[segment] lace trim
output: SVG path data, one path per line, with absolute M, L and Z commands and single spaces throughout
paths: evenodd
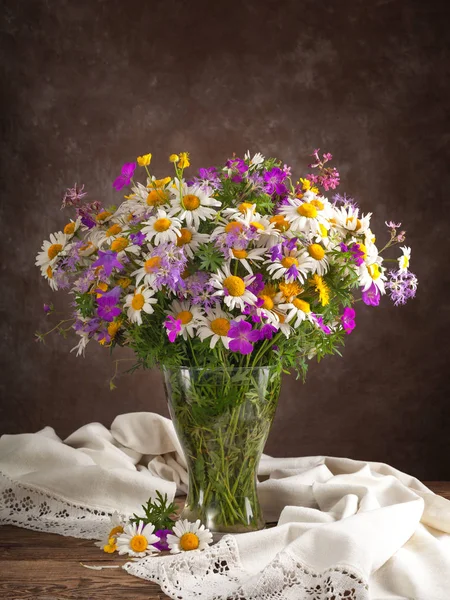
M 43 532 L 54 533 L 65 536 L 89 539 L 98 539 L 104 532 L 105 526 L 109 521 L 110 512 L 99 509 L 90 508 L 70 502 L 62 498 L 44 491 L 36 489 L 31 485 L 23 484 L 15 481 L 0 471 L 0 524 L 8 524 Z
M 197 598 L 204 600 L 368 600 L 368 583 L 355 570 L 341 565 L 318 572 L 302 563 L 285 550 L 279 553 L 261 574 L 253 576 L 246 572 L 241 565 L 235 539 L 231 536 L 226 536 L 215 545 L 202 552 L 192 552 L 158 558 L 150 557 L 126 564 L 122 567 L 131 574 L 158 583 L 166 594 L 175 600 L 193 600 Z

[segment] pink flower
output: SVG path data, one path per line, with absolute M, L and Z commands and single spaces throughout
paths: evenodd
M 164 325 L 167 331 L 169 342 L 174 343 L 178 334 L 180 333 L 181 329 L 181 324 L 182 324 L 181 320 L 177 319 L 170 315 L 165 319 Z
M 114 180 L 113 185 L 114 188 L 119 191 L 130 183 L 136 168 L 136 163 L 134 162 L 132 163 L 125 163 L 122 168 L 121 175 Z
M 350 334 L 356 326 L 355 321 L 355 310 L 351 308 L 346 307 L 341 317 L 341 322 L 346 334 Z

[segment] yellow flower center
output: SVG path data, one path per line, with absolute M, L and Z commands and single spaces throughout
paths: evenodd
M 109 237 L 116 235 L 118 235 L 122 230 L 122 228 L 117 224 L 113 224 L 106 232 L 106 236 Z
M 372 279 L 375 280 L 379 278 L 381 274 L 378 264 L 375 263 L 369 266 L 368 267 L 368 271 Z
M 272 310 L 274 306 L 274 303 L 271 297 L 267 295 L 263 294 L 258 297 L 264 301 L 262 307 L 268 310 Z
M 179 543 L 181 548 L 186 551 L 194 550 L 199 547 L 199 539 L 197 535 L 193 533 L 189 532 L 182 535 Z
M 181 228 L 180 231 L 180 235 L 176 237 L 178 238 L 176 242 L 177 246 L 182 246 L 187 244 L 191 242 L 193 235 L 187 228 Z
M 142 552 L 146 550 L 148 545 L 148 541 L 146 537 L 142 535 L 135 535 L 130 541 L 130 545 L 131 549 L 135 552 Z
M 324 205 L 321 201 L 317 199 L 313 199 L 310 203 L 312 205 L 318 210 L 322 210 L 324 209 Z
M 113 553 L 117 550 L 116 539 L 115 537 L 110 537 L 108 541 L 108 544 L 103 547 L 104 552 L 107 553 Z
M 61 244 L 53 244 L 49 246 L 47 253 L 50 260 L 54 259 L 62 250 L 62 248 L 63 248 Z
M 278 317 L 281 324 L 285 323 L 286 319 L 286 315 L 278 311 L 274 311 L 275 313 Z
M 281 232 L 283 232 L 289 229 L 290 225 L 283 215 L 274 215 L 274 216 L 270 218 L 270 222 L 274 224 L 275 229 Z
M 111 250 L 115 252 L 119 252 L 125 249 L 129 244 L 128 240 L 127 239 L 123 237 L 119 237 L 112 242 L 111 246 Z
M 144 268 L 144 270 L 148 273 L 152 273 L 158 270 L 161 264 L 161 259 L 159 256 L 155 256 L 145 261 Z
M 247 202 L 242 202 L 244 203 L 239 204 L 238 209 L 240 213 L 245 214 L 245 213 L 247 210 L 251 210 L 253 205 L 252 204 Z
M 51 267 L 49 265 L 46 271 L 47 277 L 50 279 L 54 278 L 53 277 L 53 271 Z
M 365 260 L 367 257 L 367 249 L 365 245 L 363 243 L 359 242 L 358 241 L 359 250 L 364 253 L 363 254 L 362 258 Z
M 122 288 L 125 289 L 131 284 L 131 280 L 132 279 L 124 277 L 126 278 L 121 278 L 117 280 L 117 284 Z
M 308 252 L 310 256 L 314 259 L 319 261 L 323 259 L 325 255 L 325 250 L 318 244 L 312 244 L 308 246 Z
M 328 237 L 328 232 L 326 228 L 323 224 L 319 224 L 319 229 L 321 237 Z
M 352 216 L 353 217 L 347 217 L 346 221 L 346 225 L 349 226 L 353 226 L 353 224 L 355 221 L 356 219 L 356 225 L 354 229 L 354 231 L 357 231 L 362 228 L 362 224 L 360 220 Z
M 248 256 L 248 252 L 246 250 L 240 249 L 232 249 L 232 252 L 235 258 L 240 259 L 244 259 Z
M 164 204 L 169 200 L 169 196 L 168 192 L 160 188 L 152 189 L 148 194 L 146 201 L 147 205 L 152 206 L 158 206 Z
M 230 221 L 225 227 L 225 231 L 226 233 L 230 233 L 232 231 L 242 231 L 243 227 L 242 223 L 241 223 L 237 221 Z
M 108 211 L 102 211 L 96 216 L 96 220 L 98 221 L 102 221 L 111 216 L 111 213 Z
M 88 242 L 84 244 L 80 247 L 80 252 L 83 252 L 93 248 L 93 243 L 89 241 L 90 242 Z
M 300 294 L 303 290 L 297 282 L 291 283 L 280 283 L 279 286 L 281 292 L 285 300 L 290 301 L 295 297 Z
M 71 223 L 66 224 L 63 231 L 65 234 L 70 235 L 74 233 L 75 229 L 75 223 L 73 222 L 69 222 Z
M 262 230 L 264 231 L 265 229 L 264 225 L 261 224 L 261 223 L 254 221 L 253 221 L 249 224 L 252 226 L 257 229 Z
M 119 525 L 119 526 L 114 527 L 110 532 L 108 537 L 111 538 L 118 535 L 123 533 L 124 530 L 122 526 Z M 110 327 L 112 325 L 111 323 Z M 120 325 L 119 322 L 118 324 Z M 108 329 L 109 331 L 109 326 Z M 116 325 L 115 323 L 114 325 Z
M 134 296 L 131 303 L 132 308 L 137 311 L 140 311 L 144 305 L 145 301 L 145 299 L 143 295 L 139 293 L 138 293 L 134 295 Z
M 163 232 L 168 230 L 169 229 L 171 224 L 171 220 L 167 218 L 160 218 L 155 221 L 153 226 L 155 231 L 159 232 Z
M 243 279 L 237 276 L 231 275 L 224 280 L 223 285 L 230 295 L 234 297 L 238 297 L 243 295 L 245 291 L 245 283 Z
M 104 282 L 100 282 L 96 287 L 96 288 L 101 290 L 104 292 L 106 292 L 108 288 L 108 285 Z M 95 297 L 99 298 L 103 295 L 101 293 L 97 293 Z M 95 290 L 95 285 L 94 288 Z M 94 291 L 93 289 L 92 291 Z
M 214 334 L 221 336 L 226 336 L 230 328 L 230 324 L 228 320 L 224 318 L 217 318 L 210 322 L 210 327 Z
M 307 302 L 301 299 L 295 298 L 292 303 L 297 309 L 302 311 L 306 314 L 310 312 L 310 304 Z
M 296 209 L 299 215 L 309 218 L 316 218 L 317 216 L 317 208 L 311 203 L 306 202 L 302 204 Z
M 181 321 L 182 324 L 185 325 L 191 322 L 193 318 L 193 314 L 189 311 L 185 310 L 178 313 L 176 318 Z
M 293 265 L 298 266 L 299 262 L 298 261 L 295 257 L 287 256 L 289 257 L 284 257 L 281 262 L 282 266 L 287 269 L 288 269 L 293 266 Z
M 195 195 L 188 194 L 182 198 L 182 204 L 186 210 L 192 211 L 197 209 L 200 205 L 200 199 Z

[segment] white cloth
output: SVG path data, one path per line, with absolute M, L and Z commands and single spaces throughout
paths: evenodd
M 258 532 L 226 537 L 206 551 L 196 551 L 174 556 L 144 558 L 124 565 L 129 573 L 158 582 L 170 597 L 185 600 L 200 598 L 204 600 L 368 600 L 448 600 L 450 596 L 450 502 L 434 494 L 417 480 L 383 464 L 328 457 L 272 458 L 263 456 L 259 469 L 260 478 L 267 477 L 259 486 L 259 495 L 267 521 L 278 520 L 278 526 Z M 0 441 L 0 522 L 81 537 L 96 537 L 108 515 L 115 509 L 125 515 L 138 511 L 141 504 L 158 490 L 171 497 L 186 490 L 187 477 L 185 464 L 171 421 L 150 413 L 133 413 L 117 417 L 109 430 L 96 423 L 80 428 L 63 442 L 52 429 L 47 428 L 35 434 L 5 435 Z

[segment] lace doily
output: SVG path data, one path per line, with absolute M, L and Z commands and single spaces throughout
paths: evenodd
M 123 568 L 131 574 L 158 583 L 166 594 L 177 600 L 194 600 L 198 598 L 205 600 L 368 600 L 368 585 L 362 576 L 353 569 L 341 565 L 319 572 L 301 563 L 286 550 L 279 553 L 264 570 L 262 574 L 252 575 L 243 569 L 235 540 L 232 536 L 225 536 L 215 545 L 203 551 L 196 551 L 163 557 L 147 557 L 137 561 L 126 563 Z
M 79 505 L 27 485 L 16 482 L 4 474 L 0 472 L 0 524 L 8 524 L 38 531 L 89 539 L 96 539 L 102 536 L 105 526 L 109 521 L 110 512 Z

